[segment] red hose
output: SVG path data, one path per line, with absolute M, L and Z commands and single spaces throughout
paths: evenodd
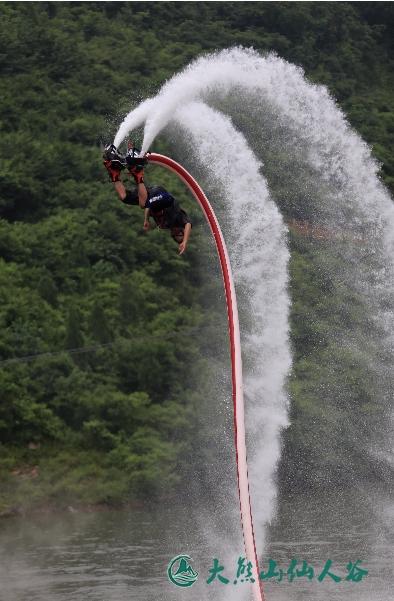
M 252 562 L 252 570 L 254 582 L 252 582 L 254 601 L 265 601 L 264 593 L 261 580 L 259 578 L 259 569 L 254 534 L 249 489 L 246 450 L 244 415 L 244 406 L 242 382 L 242 364 L 238 314 L 235 290 L 230 263 L 224 239 L 218 221 L 212 208 L 203 191 L 196 181 L 185 168 L 171 158 L 151 152 L 148 156 L 148 161 L 164 167 L 171 171 L 175 172 L 190 190 L 202 209 L 212 231 L 215 241 L 223 276 L 228 316 L 232 377 L 232 393 L 234 413 L 234 429 L 237 473 L 242 529 L 247 560 Z

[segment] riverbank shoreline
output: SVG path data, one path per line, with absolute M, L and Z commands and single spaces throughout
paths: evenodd
M 12 506 L 0 511 L 0 520 L 16 518 L 27 518 L 48 515 L 81 514 L 97 513 L 102 512 L 117 511 L 141 510 L 152 504 L 150 502 L 138 501 L 131 501 L 120 504 L 97 503 L 99 504 L 87 504 L 75 503 L 63 507 L 48 503 L 43 503 L 34 507 Z

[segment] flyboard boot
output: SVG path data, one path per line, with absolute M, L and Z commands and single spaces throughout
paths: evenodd
M 144 167 L 147 163 L 146 155 L 142 157 L 140 156 L 140 152 L 138 149 L 134 148 L 133 143 L 129 141 L 128 144 L 128 150 L 125 158 L 127 166 L 129 172 L 134 178 L 135 182 L 137 185 L 144 182 Z
M 112 144 L 108 144 L 105 148 L 103 155 L 103 163 L 108 172 L 110 179 L 110 181 L 114 182 L 119 181 L 120 177 L 121 170 L 125 168 L 127 164 L 125 156 L 118 152 L 117 148 Z

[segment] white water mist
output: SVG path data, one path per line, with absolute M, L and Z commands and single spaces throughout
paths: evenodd
M 359 302 L 366 317 L 361 325 L 353 331 L 333 321 L 331 337 L 341 350 L 352 352 L 373 378 L 376 401 L 385 404 L 388 423 L 391 417 L 393 337 L 394 211 L 391 199 L 378 177 L 378 166 L 368 147 L 351 128 L 325 87 L 311 84 L 305 78 L 302 70 L 272 54 L 262 57 L 255 51 L 236 48 L 201 57 L 166 83 L 157 95 L 130 113 L 119 130 L 114 143 L 120 144 L 132 128 L 145 124 L 143 151 L 147 151 L 158 134 L 163 130 L 182 146 L 181 130 L 189 137 L 185 162 L 190 171 L 199 170 L 203 187 L 211 191 L 210 200 L 219 214 L 235 276 L 237 291 L 248 310 L 248 319 L 241 320 L 249 440 L 249 466 L 258 552 L 263 546 L 262 527 L 272 516 L 275 491 L 273 480 L 280 450 L 280 431 L 287 422 L 285 382 L 290 366 L 288 337 L 287 250 L 282 219 L 270 196 L 280 199 L 281 186 L 292 191 L 292 206 L 309 220 L 325 227 L 333 236 L 330 252 L 334 260 L 323 257 L 321 265 L 334 286 Z M 371 455 L 394 466 L 389 436 L 378 439 L 371 449 L 357 435 L 357 421 L 342 425 L 329 441 L 320 441 L 324 453 L 347 434 L 359 456 Z M 282 182 L 271 184 L 276 167 L 281 170 Z M 336 368 L 334 359 L 330 367 L 334 378 Z M 277 167 L 273 162 L 274 153 L 278 161 Z M 233 123 L 219 110 L 231 116 Z M 349 468 L 349 478 L 355 475 Z
M 287 264 L 289 256 L 286 241 L 286 228 L 276 205 L 271 200 L 265 179 L 259 172 L 261 165 L 249 147 L 243 135 L 235 129 L 230 119 L 199 101 L 178 110 L 173 120 L 175 132 L 179 124 L 178 144 L 182 145 L 182 135 L 188 139 L 191 151 L 186 162 L 191 169 L 197 162 L 204 174 L 202 178 L 205 189 L 215 188 L 216 194 L 210 196 L 215 211 L 222 216 L 221 222 L 229 252 L 238 297 L 243 355 L 249 473 L 253 514 L 259 534 L 259 549 L 263 547 L 261 525 L 272 517 L 275 494 L 273 475 L 280 453 L 280 429 L 287 425 L 287 397 L 284 391 L 284 383 L 291 364 L 288 335 L 288 316 L 289 310 Z

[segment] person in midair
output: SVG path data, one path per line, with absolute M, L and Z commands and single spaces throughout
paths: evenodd
M 125 204 L 138 206 L 144 210 L 144 228 L 147 232 L 150 227 L 150 216 L 160 229 L 168 229 L 172 237 L 178 244 L 179 254 L 184 254 L 189 240 L 192 227 L 192 223 L 188 215 L 179 205 L 176 199 L 166 190 L 160 186 L 146 187 L 144 180 L 144 166 L 147 161 L 146 157 L 141 157 L 130 141 L 126 156 L 121 155 L 113 144 L 106 147 L 103 155 L 105 167 L 120 199 Z M 126 167 L 136 182 L 136 189 L 127 190 L 120 178 L 121 170 Z

